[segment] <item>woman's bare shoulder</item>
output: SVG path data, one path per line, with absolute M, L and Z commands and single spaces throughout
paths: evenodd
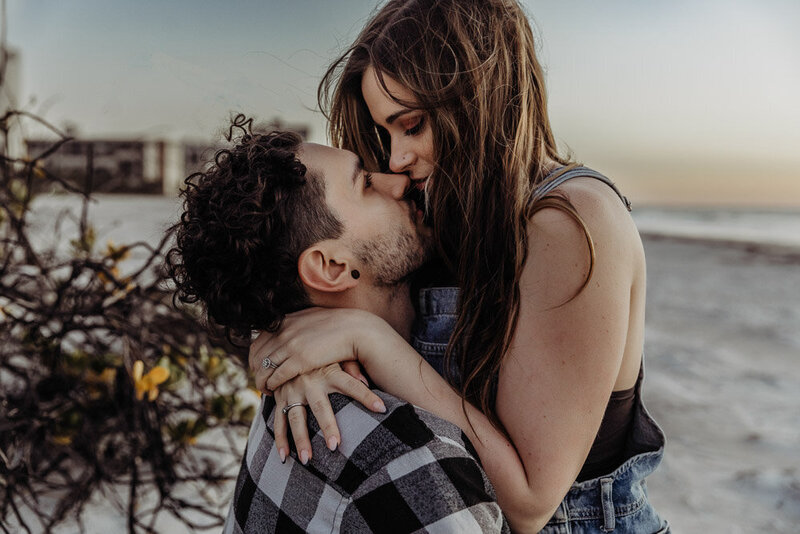
M 639 242 L 638 233 L 626 206 L 614 190 L 606 184 L 596 179 L 587 177 L 569 180 L 555 189 L 556 194 L 566 199 L 586 226 L 592 236 L 604 240 L 618 240 L 622 244 L 629 242 L 634 245 Z M 534 235 L 539 232 L 544 235 L 561 232 L 560 237 L 566 238 L 566 243 L 577 245 L 584 241 L 581 225 L 566 210 L 555 208 L 545 208 L 534 213 L 530 221 L 530 229 Z
M 525 278 L 530 281 L 543 292 L 552 294 L 540 294 L 544 302 L 563 300 L 564 288 L 578 289 L 583 283 L 592 268 L 593 276 L 610 271 L 615 273 L 614 278 L 630 278 L 644 260 L 641 241 L 634 223 L 625 205 L 612 188 L 597 179 L 589 178 L 575 178 L 557 188 L 556 192 L 568 200 L 579 220 L 567 210 L 554 207 L 548 207 L 535 212 L 530 220 L 528 230 L 528 261 Z M 591 251 L 593 247 L 596 260 L 591 264 Z
M 588 222 L 594 222 L 602 226 L 604 222 L 617 222 L 621 220 L 628 221 L 630 217 L 626 205 L 613 189 L 607 184 L 597 179 L 588 177 L 582 177 L 569 180 L 555 189 L 556 195 L 565 197 L 581 216 Z M 552 217 L 558 219 L 558 215 L 552 212 L 561 210 L 545 209 L 536 213 L 534 217 L 547 222 Z

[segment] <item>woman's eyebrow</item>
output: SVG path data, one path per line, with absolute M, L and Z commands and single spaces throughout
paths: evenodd
M 412 109 L 402 109 L 390 115 L 386 118 L 386 122 L 387 124 L 391 124 L 398 118 L 403 115 L 415 111 Z

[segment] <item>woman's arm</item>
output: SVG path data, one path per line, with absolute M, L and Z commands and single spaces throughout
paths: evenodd
M 551 516 L 580 472 L 599 429 L 612 390 L 634 386 L 642 349 L 643 310 L 634 309 L 634 300 L 640 298 L 643 307 L 644 257 L 639 237 L 632 220 L 615 195 L 603 184 L 589 179 L 562 186 L 589 229 L 596 250 L 596 260 L 590 282 L 575 298 L 567 301 L 582 285 L 589 268 L 589 254 L 582 229 L 563 211 L 548 209 L 536 213 L 529 226 L 529 255 L 521 279 L 521 306 L 517 327 L 500 371 L 496 410 L 516 448 L 523 466 L 527 489 L 512 496 L 517 506 L 531 506 L 534 514 L 533 526 L 540 528 Z

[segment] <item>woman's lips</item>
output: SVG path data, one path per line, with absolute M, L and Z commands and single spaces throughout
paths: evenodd
M 411 181 L 413 186 L 414 187 L 421 190 L 424 189 L 426 183 L 428 179 L 427 175 L 426 177 L 418 178 L 410 178 Z
M 417 184 L 412 182 L 409 186 L 404 193 L 403 198 L 406 200 L 412 201 L 416 206 L 418 208 L 424 208 L 425 204 L 425 197 L 424 193 L 422 189 L 416 186 Z

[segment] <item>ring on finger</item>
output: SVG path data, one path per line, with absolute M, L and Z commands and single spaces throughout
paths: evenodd
M 288 405 L 282 409 L 283 414 L 286 416 L 290 409 L 291 409 L 298 406 L 304 406 L 304 404 L 300 402 L 296 402 Z
M 262 360 L 261 364 L 262 368 L 266 369 L 270 368 L 277 369 L 278 365 L 271 361 L 272 360 L 268 357 L 267 357 Z

